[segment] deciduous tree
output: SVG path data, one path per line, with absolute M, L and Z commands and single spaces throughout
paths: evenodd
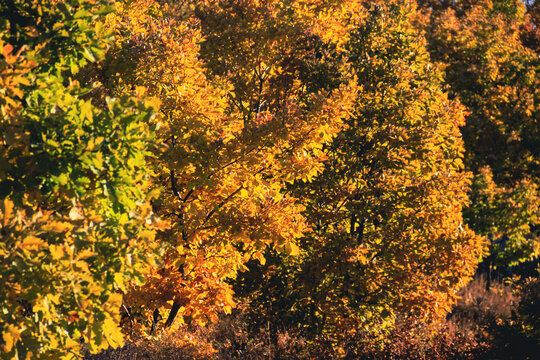
M 136 282 L 142 279 L 142 263 L 151 261 L 153 216 L 145 192 L 148 177 L 144 172 L 148 144 L 152 137 L 152 128 L 146 124 L 153 114 L 153 106 L 134 92 L 117 98 L 101 97 L 102 85 L 85 80 L 85 72 L 103 57 L 112 37 L 103 27 L 104 15 L 112 9 L 109 3 L 80 0 L 67 2 L 8 1 L 1 4 L 0 50 L 0 112 L 0 189 L 2 196 L 0 207 L 0 288 L 0 353 L 2 358 L 70 358 L 78 354 L 82 342 L 93 352 L 122 343 L 122 334 L 118 325 L 123 291 L 127 282 Z
M 483 0 L 456 2 L 451 6 L 431 12 L 431 23 L 427 27 L 431 54 L 434 60 L 441 63 L 445 69 L 445 78 L 450 88 L 450 94 L 460 100 L 467 108 L 466 124 L 463 129 L 466 150 L 465 163 L 467 168 L 476 174 L 471 196 L 473 201 L 466 213 L 467 221 L 476 232 L 491 239 L 491 255 L 486 260 L 504 268 L 520 261 L 530 260 L 540 254 L 538 231 L 539 198 L 538 189 L 540 149 L 537 142 L 540 137 L 539 116 L 539 55 L 523 46 L 520 36 L 522 29 L 530 24 L 531 19 L 527 17 L 524 2 L 511 0 L 500 1 Z
M 384 330 L 390 327 L 396 314 L 415 317 L 420 321 L 440 319 L 446 315 L 456 297 L 456 291 L 470 279 L 482 254 L 484 241 L 463 224 L 461 212 L 466 202 L 471 175 L 463 171 L 463 145 L 459 129 L 464 123 L 464 109 L 457 101 L 449 99 L 442 89 L 442 73 L 430 62 L 423 35 L 416 27 L 417 8 L 397 2 L 386 4 L 369 2 L 365 4 L 366 15 L 359 18 L 347 44 L 349 55 L 360 89 L 353 116 L 347 119 L 344 128 L 325 150 L 328 158 L 322 173 L 310 181 L 300 180 L 290 187 L 291 193 L 302 201 L 311 231 L 300 240 L 301 254 L 297 261 L 276 261 L 262 271 L 265 282 L 244 277 L 238 288 L 246 287 L 246 296 L 254 299 L 254 304 L 278 302 L 287 310 L 265 307 L 278 312 L 267 317 L 279 325 L 284 318 L 295 323 L 309 339 L 331 339 L 339 351 L 340 339 L 351 335 L 356 331 L 371 331 L 384 336 Z
M 158 139 L 163 145 L 156 150 L 154 185 L 162 190 L 160 198 L 153 203 L 157 213 L 169 223 L 169 229 L 159 234 L 158 241 L 169 244 L 163 266 L 153 269 L 144 286 L 131 290 L 130 301 L 149 310 L 171 307 L 171 311 L 154 311 L 153 318 L 167 317 L 164 326 L 169 326 L 177 316 L 181 322 L 194 320 L 200 323 L 215 321 L 220 311 L 228 312 L 235 303 L 229 282 L 251 257 L 264 263 L 263 250 L 269 248 L 288 253 L 297 253 L 296 239 L 308 229 L 301 214 L 303 208 L 296 199 L 283 193 L 284 185 L 299 178 L 310 179 L 322 169 L 322 161 L 326 158 L 321 149 L 338 131 L 352 104 L 354 84 L 327 88 L 315 80 L 321 72 L 336 71 L 346 77 L 347 68 L 340 59 L 326 63 L 328 42 L 314 35 L 314 24 L 321 24 L 316 17 L 303 19 L 307 2 L 259 1 L 213 1 L 176 4 L 143 1 L 129 4 L 109 23 L 122 25 L 117 31 L 123 35 L 107 67 L 111 92 L 122 93 L 140 84 L 161 100 Z M 311 15 L 318 9 L 310 7 Z

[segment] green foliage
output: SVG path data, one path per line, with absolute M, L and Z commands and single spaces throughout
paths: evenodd
M 493 180 L 493 176 L 489 168 L 484 168 L 474 177 L 471 189 L 471 204 L 464 213 L 468 223 L 476 230 L 477 234 L 491 238 L 490 251 L 493 265 L 503 269 L 508 266 L 514 266 L 522 262 L 532 259 L 540 253 L 540 243 L 535 239 L 538 235 L 534 233 L 531 224 L 538 223 L 538 218 L 540 202 L 540 197 L 538 193 L 538 186 L 535 182 L 528 180 L 522 180 L 514 187 L 510 188 L 498 187 Z
M 153 109 L 135 94 L 115 99 L 103 96 L 101 85 L 84 79 L 80 72 L 103 58 L 111 40 L 111 33 L 104 30 L 103 19 L 112 9 L 109 4 L 83 0 L 67 2 L 9 2 L 1 7 L 2 16 L 0 69 L 2 73 L 0 134 L 2 141 L 0 171 L 0 188 L 2 192 L 0 260 L 1 345 L 3 358 L 69 358 L 78 353 L 80 341 L 86 343 L 91 351 L 122 344 L 122 336 L 118 329 L 119 313 L 126 281 L 142 279 L 142 257 L 148 256 L 144 229 L 152 222 L 150 209 L 146 202 L 145 183 L 148 176 L 142 170 L 145 166 L 152 129 L 147 123 L 152 117 Z

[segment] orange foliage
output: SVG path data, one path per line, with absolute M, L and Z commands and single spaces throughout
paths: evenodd
M 323 61 L 313 58 L 314 47 L 324 44 L 300 44 L 294 36 L 310 36 L 310 26 L 292 21 L 300 15 L 291 5 L 286 9 L 277 2 L 200 2 L 192 6 L 159 4 L 152 1 L 142 1 L 128 5 L 110 20 L 111 24 L 120 24 L 117 32 L 126 34 L 108 66 L 113 92 L 121 92 L 133 85 L 142 85 L 148 88 L 148 94 L 161 100 L 158 135 L 162 144 L 156 151 L 153 170 L 155 182 L 162 190 L 160 197 L 154 204 L 157 214 L 168 221 L 169 227 L 158 235 L 158 240 L 168 244 L 161 267 L 152 270 L 144 287 L 133 289 L 128 296 L 128 302 L 141 304 L 148 308 L 170 306 L 170 300 L 181 317 L 203 323 L 215 319 L 218 311 L 229 312 L 234 303 L 228 283 L 251 257 L 264 261 L 261 251 L 268 247 L 289 253 L 296 253 L 295 240 L 307 230 L 301 211 L 303 207 L 293 198 L 282 193 L 285 184 L 299 178 L 310 179 L 322 169 L 322 145 L 334 136 L 350 110 L 355 86 L 349 83 L 333 90 L 313 89 L 300 73 L 303 67 L 320 65 Z M 293 17 L 283 16 L 292 11 Z
M 417 16 L 415 6 L 397 3 L 365 6 L 366 15 L 356 26 L 347 45 L 348 54 L 360 88 L 353 117 L 346 119 L 344 128 L 326 149 L 328 160 L 322 173 L 310 181 L 298 181 L 290 187 L 292 194 L 306 206 L 305 215 L 312 229 L 300 241 L 301 254 L 298 260 L 277 260 L 270 266 L 261 268 L 265 281 L 245 275 L 237 287 L 247 289 L 245 296 L 269 312 L 264 314 L 278 323 L 283 319 L 292 319 L 313 338 L 327 336 L 334 340 L 339 352 L 339 338 L 357 330 L 372 331 L 373 342 L 391 328 L 396 316 L 415 317 L 425 322 L 441 320 L 447 314 L 455 300 L 457 291 L 471 278 L 484 250 L 485 242 L 462 223 L 462 207 L 468 203 L 467 191 L 470 184 L 470 174 L 463 171 L 463 144 L 458 127 L 464 124 L 464 108 L 456 101 L 450 100 L 442 90 L 440 72 L 430 61 L 424 42 L 413 21 Z M 253 263 L 253 277 L 259 272 Z M 282 303 L 281 310 L 271 306 Z

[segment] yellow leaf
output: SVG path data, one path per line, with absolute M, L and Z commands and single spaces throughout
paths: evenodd
M 49 247 L 53 260 L 58 260 L 62 258 L 66 255 L 65 246 L 63 245 L 50 245 Z
M 27 237 L 26 237 L 20 245 L 19 243 L 19 247 L 26 250 L 39 250 L 39 249 L 44 242 L 43 240 L 37 237 L 31 235 Z
M 96 253 L 88 249 L 84 249 L 77 253 L 77 259 L 80 260 L 85 259 L 92 256 L 96 255 Z
M 148 242 L 150 242 L 154 241 L 156 232 L 151 230 L 144 230 L 139 233 L 139 237 L 144 240 Z
M 81 272 L 89 272 L 89 268 L 87 263 L 84 261 L 78 261 L 73 265 L 77 268 L 80 269 Z
M 262 264 L 260 265 L 265 265 L 266 261 L 266 260 L 261 252 L 257 251 L 253 254 L 253 258 L 257 259 Z
M 240 196 L 243 197 L 249 197 L 249 193 L 247 189 L 243 188 L 240 191 Z
M 120 273 L 115 273 L 114 276 L 114 281 L 115 283 L 121 290 L 125 290 L 124 276 Z
M 135 91 L 136 95 L 139 97 L 140 97 L 144 96 L 147 90 L 146 87 L 142 86 L 136 86 Z
M 124 337 L 120 329 L 112 317 L 106 317 L 103 324 L 103 333 L 107 341 L 111 347 L 115 348 L 122 345 L 124 341 Z
M 111 293 L 109 296 L 108 302 L 114 306 L 118 306 L 117 307 L 121 306 L 122 302 L 122 298 L 123 298 L 122 294 L 116 293 Z
M 60 304 L 60 294 L 47 294 L 46 298 L 47 297 L 51 303 L 58 305 Z
M 43 229 L 47 231 L 60 232 L 58 233 L 72 230 L 74 226 L 72 224 L 65 222 L 55 222 L 57 221 L 48 224 L 43 227 Z
M 94 295 L 100 295 L 103 289 L 102 288 L 102 287 L 94 283 L 88 287 L 89 292 Z M 81 303 L 83 309 L 87 307 L 88 304 Z
M 12 215 L 12 211 L 14 206 L 13 202 L 7 199 L 4 199 L 3 204 L 3 209 L 1 209 L 3 212 L 4 217 L 3 221 L 3 225 L 6 226 L 8 225 L 9 219 L 10 219 Z
M 4 346 L 4 352 L 9 353 L 13 347 L 20 339 L 20 335 L 19 331 L 17 327 L 13 325 L 8 325 L 7 330 L 3 332 Z
M 295 256 L 299 255 L 300 251 L 299 247 L 296 244 L 289 242 L 285 244 L 285 250 L 288 255 Z
M 67 338 L 64 346 L 67 348 L 74 348 L 80 346 L 80 343 L 78 341 L 68 338 Z

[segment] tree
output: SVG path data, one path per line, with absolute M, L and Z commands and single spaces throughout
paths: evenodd
M 79 353 L 81 341 L 93 352 L 122 343 L 123 338 L 118 325 L 125 283 L 142 281 L 143 264 L 152 262 L 153 215 L 145 193 L 148 177 L 143 171 L 153 129 L 147 123 L 153 115 L 153 105 L 142 97 L 142 89 L 118 98 L 105 97 L 100 82 L 90 82 L 89 74 L 97 61 L 103 58 L 111 42 L 111 34 L 103 26 L 105 15 L 112 10 L 111 3 L 81 0 L 65 2 L 15 1 L 1 2 L 0 69 L 1 74 L 0 107 L 2 114 L 0 121 L 0 188 L 2 195 L 0 210 L 2 241 L 0 245 L 0 341 L 2 358 L 73 358 Z
M 382 338 L 399 314 L 426 322 L 443 318 L 455 300 L 457 290 L 470 279 L 483 252 L 484 241 L 463 224 L 461 210 L 468 200 L 466 192 L 470 183 L 470 174 L 463 171 L 463 145 L 458 127 L 464 124 L 463 107 L 456 101 L 450 100 L 442 90 L 442 74 L 429 60 L 422 33 L 417 30 L 415 20 L 419 15 L 414 6 L 398 3 L 384 4 L 371 2 L 364 5 L 364 16 L 359 16 L 346 47 L 360 88 L 353 115 L 345 121 L 345 126 L 325 151 L 328 157 L 323 172 L 311 180 L 298 180 L 289 189 L 292 195 L 300 199 L 306 208 L 304 214 L 312 230 L 300 239 L 301 256 L 296 260 L 277 260 L 261 271 L 253 264 L 256 272 L 262 272 L 268 280 L 263 282 L 244 276 L 238 288 L 246 287 L 245 294 L 256 305 L 264 302 L 267 318 L 278 324 L 284 319 L 292 329 L 298 327 L 306 338 L 321 341 L 331 340 L 337 352 L 344 342 L 338 339 L 354 336 L 354 332 L 372 332 L 371 340 L 377 341 L 377 333 Z M 267 304 L 279 301 L 284 310 Z
M 301 213 L 303 208 L 294 197 L 282 194 L 285 184 L 300 178 L 310 179 L 322 169 L 322 145 L 334 136 L 351 108 L 355 84 L 334 87 L 330 90 L 322 86 L 313 86 L 317 71 L 348 71 L 342 60 L 326 65 L 325 41 L 310 34 L 318 18 L 303 18 L 304 2 L 213 1 L 176 3 L 141 1 L 127 4 L 109 22 L 121 36 L 105 67 L 110 92 L 121 94 L 136 86 L 146 86 L 150 94 L 160 99 L 158 142 L 152 169 L 154 185 L 162 194 L 152 203 L 158 215 L 167 220 L 169 227 L 158 234 L 157 241 L 168 244 L 163 265 L 152 270 L 143 286 L 132 288 L 128 302 L 142 307 L 151 319 L 150 333 L 162 317 L 166 318 L 164 326 L 169 327 L 177 317 L 179 323 L 195 321 L 202 324 L 216 320 L 219 312 L 229 312 L 235 303 L 230 282 L 251 258 L 264 262 L 262 251 L 267 248 L 294 254 L 297 250 L 296 240 L 307 228 Z
M 520 30 L 530 21 L 525 14 L 525 5 L 519 1 L 495 1 L 483 0 L 471 2 L 456 2 L 452 7 L 432 12 L 430 23 L 427 28 L 431 54 L 434 60 L 441 63 L 445 69 L 445 78 L 450 88 L 450 94 L 460 100 L 467 108 L 466 124 L 463 129 L 466 150 L 465 163 L 467 168 L 475 174 L 471 197 L 473 201 L 465 213 L 466 220 L 478 234 L 489 237 L 491 241 L 491 254 L 486 260 L 489 269 L 493 265 L 504 268 L 522 261 L 531 260 L 540 254 L 540 244 L 538 236 L 539 193 L 538 188 L 540 152 L 537 143 L 540 135 L 538 126 L 540 89 L 538 72 L 540 63 L 537 54 L 521 45 Z
M 528 16 L 528 20 L 521 27 L 522 32 L 521 35 L 521 39 L 524 45 L 525 46 L 537 52 L 537 54 L 540 50 L 540 30 L 537 25 L 540 25 L 540 3 L 534 0 L 530 0 L 525 2 Z

